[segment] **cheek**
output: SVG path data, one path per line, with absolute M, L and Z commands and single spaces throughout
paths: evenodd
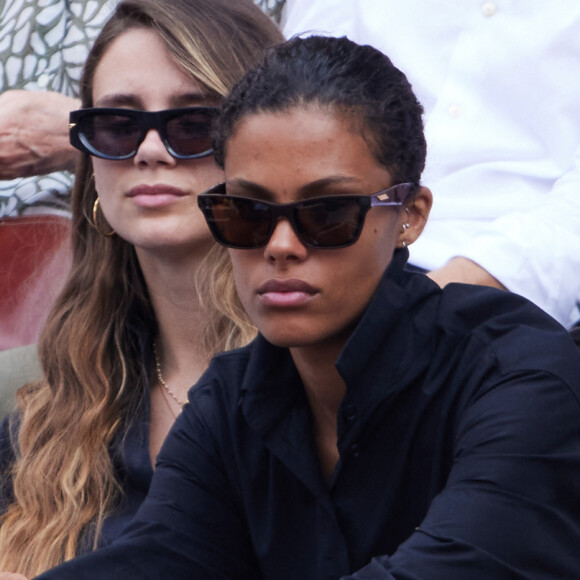
M 228 250 L 231 260 L 234 280 L 238 294 L 243 306 L 246 311 L 251 307 L 250 300 L 249 301 L 251 295 L 250 280 L 252 266 L 249 254 L 251 254 L 252 250 L 238 250 L 230 249 Z
M 195 180 L 195 188 L 199 194 L 200 193 L 219 183 L 224 181 L 224 174 L 222 169 L 217 165 L 213 156 L 210 156 L 199 159 L 190 161 L 191 165 L 187 167 L 187 171 L 190 172 L 190 179 Z
M 96 190 L 101 199 L 101 203 L 105 203 L 113 195 L 113 186 L 116 181 L 116 176 L 120 165 L 125 165 L 122 161 L 113 162 L 97 158 L 93 158 L 93 177 Z
M 337 276 L 341 276 L 343 283 L 335 285 L 344 287 L 346 295 L 360 293 L 359 298 L 370 299 L 384 273 L 391 261 L 396 247 L 397 235 L 393 230 L 394 226 L 386 227 L 384 223 L 369 223 L 358 241 L 347 256 L 345 255 L 341 266 L 337 266 Z M 357 280 L 356 291 L 348 280 Z
M 384 219 L 388 216 L 379 216 L 383 219 L 370 219 L 366 225 L 362 238 L 366 243 L 368 252 L 375 256 L 375 259 L 386 266 L 390 261 L 399 239 L 399 215 L 389 209 L 388 219 Z

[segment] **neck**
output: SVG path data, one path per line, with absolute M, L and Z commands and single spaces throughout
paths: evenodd
M 324 415 L 337 415 L 339 406 L 346 392 L 346 387 L 335 366 L 335 362 L 341 349 L 331 348 L 290 348 L 294 363 L 302 380 L 306 394 L 313 409 L 324 409 Z
M 340 349 L 334 348 L 293 348 L 291 351 L 294 362 L 301 377 L 310 406 L 312 412 L 314 437 L 318 450 L 322 471 L 327 478 L 331 476 L 339 457 L 337 446 L 337 419 L 339 406 L 346 392 L 346 385 L 334 365 Z
M 161 374 L 163 381 L 158 380 L 151 390 L 150 432 L 149 437 L 150 454 L 153 463 L 170 428 L 181 409 L 181 402 L 186 401 L 189 388 L 196 383 L 208 365 L 210 354 L 203 347 L 203 332 L 209 320 L 207 308 L 202 307 L 195 285 L 196 274 L 208 249 L 204 247 L 190 252 L 148 252 L 136 249 L 158 325 L 158 334 L 155 347 L 158 362 L 157 375 Z
M 190 256 L 186 259 L 167 259 L 167 256 L 153 256 L 149 254 L 138 253 L 140 265 L 145 279 L 158 325 L 157 350 L 162 365 L 164 378 L 180 398 L 184 399 L 187 391 L 197 380 L 208 364 L 210 355 L 201 348 L 203 332 L 209 319 L 207 308 L 202 307 L 195 286 L 195 276 L 202 258 L 198 258 Z

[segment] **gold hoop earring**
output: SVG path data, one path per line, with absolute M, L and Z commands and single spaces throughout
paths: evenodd
M 93 207 L 92 214 L 93 220 L 92 225 L 99 234 L 104 237 L 108 237 L 112 236 L 116 233 L 112 228 L 110 232 L 103 232 L 100 228 L 98 224 L 98 211 L 100 204 L 100 200 L 98 196 L 97 196 L 94 202 Z

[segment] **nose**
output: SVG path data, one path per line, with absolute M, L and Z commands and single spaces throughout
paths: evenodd
M 169 153 L 159 133 L 156 129 L 150 129 L 141 143 L 134 158 L 135 165 L 147 165 L 158 164 L 175 165 L 177 160 Z
M 288 261 L 302 261 L 308 256 L 308 249 L 298 238 L 290 222 L 285 218 L 280 218 L 277 223 L 276 226 L 264 251 L 266 260 L 270 262 L 279 262 L 284 263 Z

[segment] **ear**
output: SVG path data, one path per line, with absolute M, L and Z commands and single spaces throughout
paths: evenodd
M 433 202 L 433 197 L 429 188 L 421 186 L 419 190 L 411 202 L 403 206 L 399 220 L 399 237 L 397 247 L 403 247 L 411 244 L 419 238 L 426 224 Z

